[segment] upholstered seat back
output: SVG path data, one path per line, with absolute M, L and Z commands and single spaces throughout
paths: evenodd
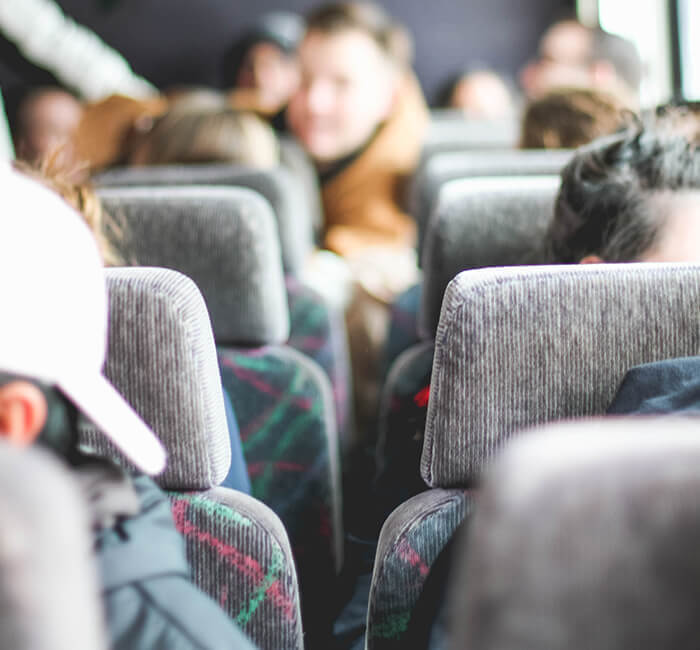
M 501 176 L 558 175 L 573 153 L 567 150 L 488 150 L 486 151 L 459 151 L 441 152 L 424 158 L 412 177 L 409 193 L 409 208 L 418 225 L 420 245 L 424 242 L 425 231 L 443 185 L 451 180 L 480 177 Z
M 429 222 L 422 254 L 423 279 L 422 302 L 418 320 L 419 332 L 424 339 L 434 338 L 439 318 L 443 295 L 448 284 L 460 271 L 484 267 L 546 263 L 547 257 L 543 249 L 544 234 L 552 217 L 554 200 L 559 187 L 559 178 L 555 176 L 505 177 L 474 178 L 452 181 L 442 187 L 438 202 Z
M 451 648 L 489 650 L 612 650 L 618 648 L 652 649 L 690 647 L 700 631 L 696 608 L 700 595 L 700 564 L 696 556 L 700 538 L 700 441 L 697 422 L 637 418 L 555 426 L 537 434 L 522 437 L 507 449 L 487 477 L 467 532 L 453 554 L 453 571 Z
M 431 486 L 450 487 L 471 485 L 485 465 L 512 435 L 521 429 L 552 421 L 604 413 L 628 369 L 645 362 L 700 354 L 700 267 L 694 265 L 604 264 L 483 269 L 463 272 L 451 282 L 445 294 L 437 334 L 421 468 L 423 478 Z
M 203 165 L 168 165 L 144 167 L 115 168 L 97 175 L 93 181 L 100 187 L 142 187 L 196 185 L 238 187 L 252 189 L 265 197 L 272 207 L 275 216 L 285 272 L 295 274 L 300 271 L 312 249 L 313 243 L 313 208 L 303 186 L 291 171 L 281 166 L 271 170 L 258 170 L 221 164 Z
M 117 221 L 124 224 L 122 240 L 117 245 L 125 263 L 170 268 L 181 272 L 194 280 L 204 296 L 210 313 L 217 344 L 261 344 L 285 342 L 289 335 L 289 315 L 276 226 L 270 205 L 258 194 L 248 189 L 216 187 L 134 187 L 101 189 L 99 195 L 105 208 Z

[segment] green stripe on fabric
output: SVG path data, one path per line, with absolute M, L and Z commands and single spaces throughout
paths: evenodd
M 297 367 L 289 389 L 257 432 L 251 435 L 243 444 L 243 452 L 249 452 L 258 443 L 263 441 L 270 429 L 281 421 L 285 414 L 287 408 L 301 386 L 303 377 L 300 367 Z
M 203 510 L 209 514 L 232 522 L 241 526 L 248 527 L 252 526 L 252 521 L 237 512 L 227 505 L 218 503 L 204 496 L 198 495 L 182 495 L 178 493 L 173 493 L 179 498 L 183 499 L 191 505 Z
M 281 552 L 277 548 L 273 552 L 271 565 L 262 582 L 252 595 L 246 606 L 235 616 L 235 622 L 241 626 L 246 626 L 249 622 L 252 616 L 265 598 L 265 594 L 270 587 L 277 579 L 277 577 L 283 565 L 283 557 Z
M 373 625 L 372 630 L 372 638 L 394 639 L 398 639 L 406 632 L 410 618 L 410 612 L 403 612 L 405 613 L 394 614 L 386 618 L 383 622 Z

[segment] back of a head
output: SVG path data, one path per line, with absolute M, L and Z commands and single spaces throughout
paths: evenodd
M 157 120 L 150 131 L 144 134 L 132 153 L 130 163 L 140 165 L 219 163 L 237 164 L 259 168 L 273 168 L 279 163 L 279 146 L 275 135 L 271 128 L 255 115 L 230 109 L 212 110 L 180 110 L 176 108 Z
M 626 105 L 615 95 L 602 91 L 585 88 L 562 88 L 552 90 L 528 104 L 523 119 L 520 147 L 525 149 L 536 148 L 554 149 L 561 148 L 575 148 L 591 142 L 601 136 L 613 134 L 629 124 L 634 114 L 632 107 Z
M 662 133 L 640 127 L 602 139 L 580 150 L 562 172 L 562 185 L 555 204 L 554 215 L 547 234 L 547 243 L 553 263 L 578 263 L 591 254 L 607 262 L 623 262 L 638 261 L 656 242 L 666 217 L 663 203 L 655 200 L 660 197 L 671 198 L 700 190 L 700 150 L 682 136 Z
M 630 41 L 618 35 L 612 34 L 601 29 L 594 29 L 592 35 L 591 48 L 589 58 L 591 62 L 600 61 L 606 61 L 612 64 L 619 79 L 636 95 L 639 91 L 643 69 L 639 53 L 635 45 Z
M 307 16 L 307 30 L 328 34 L 332 34 L 348 30 L 357 30 L 370 36 L 389 59 L 401 69 L 410 67 L 413 57 L 413 44 L 409 32 L 378 5 L 370 2 L 346 2 L 324 5 L 315 10 Z

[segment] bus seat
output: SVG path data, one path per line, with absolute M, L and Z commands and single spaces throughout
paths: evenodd
M 419 235 L 419 251 L 422 251 L 429 220 L 434 209 L 442 186 L 449 181 L 466 178 L 498 176 L 558 175 L 574 153 L 569 150 L 489 150 L 485 151 L 457 151 L 440 153 L 424 158 L 412 176 L 409 193 L 409 209 L 417 223 Z
M 447 285 L 460 271 L 478 268 L 544 263 L 547 259 L 542 244 L 547 227 L 552 217 L 555 198 L 560 184 L 559 176 L 533 176 L 526 177 L 510 176 L 484 178 L 474 178 L 452 181 L 442 187 L 437 205 L 427 227 L 422 259 L 423 277 L 422 303 L 418 318 L 418 329 L 422 339 L 433 339 L 437 328 L 442 301 Z
M 181 274 L 168 269 L 130 268 L 107 270 L 110 311 L 108 351 L 105 374 L 156 433 L 168 451 L 168 466 L 157 482 L 170 492 L 176 521 L 185 538 L 196 584 L 214 598 L 261 648 L 301 648 L 302 636 L 295 566 L 287 538 L 281 534 L 282 524 L 267 506 L 245 495 L 218 487 L 228 472 L 230 448 L 216 349 L 204 301 L 194 282 Z M 105 438 L 90 429 L 84 431 L 84 441 L 102 454 L 124 459 Z M 267 591 L 273 582 L 278 592 Z
M 131 258 L 153 265 L 177 269 L 194 279 L 204 294 L 211 313 L 217 344 L 258 344 L 287 342 L 323 367 L 332 383 L 339 434 L 346 447 L 352 437 L 351 379 L 345 322 L 321 295 L 298 280 L 294 273 L 287 272 L 286 297 L 280 293 L 279 272 L 280 239 L 276 233 L 271 237 L 270 232 L 276 230 L 274 221 L 260 213 L 270 213 L 270 204 L 253 191 L 244 188 L 195 186 L 127 187 L 100 188 L 99 195 L 109 213 L 127 220 L 126 241 L 122 244 L 127 264 Z M 143 173 L 157 181 L 166 181 L 173 170 L 183 174 L 189 169 L 202 176 L 202 168 L 191 167 L 164 167 L 124 169 L 125 174 Z M 277 215 L 278 225 L 289 215 L 288 211 Z M 112 171 L 111 179 L 118 179 L 120 171 Z M 171 233 L 167 238 L 162 237 L 163 227 Z M 257 279 L 251 275 L 254 271 L 260 275 Z M 286 245 L 282 236 L 282 251 Z
M 272 207 L 277 222 L 284 273 L 298 275 L 312 250 L 314 241 L 313 226 L 313 210 L 301 184 L 291 171 L 281 166 L 271 170 L 262 170 L 219 164 L 202 164 L 198 165 L 160 165 L 156 166 L 115 168 L 96 175 L 93 180 L 97 187 L 124 187 L 204 185 L 243 187 L 254 190 L 267 199 Z
M 114 243 L 126 264 L 141 264 L 175 269 L 193 279 L 205 297 L 217 343 L 221 345 L 237 344 L 256 345 L 285 342 L 289 336 L 288 304 L 284 287 L 277 234 L 270 205 L 256 192 L 239 188 L 177 187 L 101 188 L 99 196 L 107 212 L 124 225 L 123 241 Z
M 455 567 L 448 605 L 452 610 L 451 648 L 478 648 L 482 650 L 606 650 L 614 648 L 637 648 L 641 650 L 678 647 L 698 634 L 697 603 L 700 596 L 700 565 L 696 559 L 700 539 L 700 514 L 697 497 L 700 487 L 700 442 L 695 421 L 639 417 L 558 425 L 521 438 L 507 449 L 488 474 L 466 534 L 460 537 L 452 558 Z
M 434 341 L 444 293 L 449 282 L 462 270 L 484 267 L 505 266 L 546 262 L 541 242 L 552 213 L 554 198 L 559 185 L 559 177 L 530 176 L 478 178 L 451 181 L 442 188 L 438 204 L 429 224 L 423 253 L 424 271 L 414 339 L 418 341 L 392 361 L 383 389 L 380 404 L 377 457 L 380 463 L 379 483 L 382 487 L 380 521 L 400 503 L 425 488 L 418 472 L 427 408 L 427 393 L 422 400 L 420 396 L 430 390 Z
M 420 474 L 428 486 L 440 490 L 461 490 L 477 488 L 483 470 L 518 431 L 552 421 L 603 414 L 628 369 L 645 362 L 700 354 L 700 266 L 677 264 L 604 264 L 477 269 L 461 273 L 447 286 L 437 333 Z M 392 532 L 414 524 L 413 505 L 422 503 L 420 494 L 398 507 L 381 530 L 379 548 L 391 547 L 396 541 Z M 431 568 L 424 558 L 437 557 L 436 541 L 429 529 L 423 534 L 415 533 L 414 558 L 423 558 L 426 575 Z M 405 615 L 403 628 L 388 641 L 368 636 L 368 649 L 398 647 L 404 641 L 411 615 Z M 373 587 L 370 593 L 369 614 L 387 609 L 371 599 L 383 591 Z M 385 579 L 386 571 L 378 554 L 374 577 Z
M 517 117 L 497 119 L 467 119 L 461 111 L 455 110 L 433 109 L 430 114 L 430 124 L 424 142 L 422 155 L 426 156 L 438 151 L 446 151 L 472 149 L 511 148 L 517 145 L 520 127 Z
M 261 337 L 261 333 L 273 331 L 288 314 L 288 306 L 254 312 L 257 303 L 247 298 L 284 296 L 284 285 L 273 222 L 269 210 L 253 210 L 264 203 L 261 197 L 235 208 L 236 196 L 242 192 L 248 197 L 251 192 L 233 188 L 161 188 L 111 188 L 100 193 L 111 197 L 106 206 L 124 217 L 129 235 L 121 251 L 125 259 L 151 265 L 166 264 L 178 270 L 203 275 L 233 295 L 242 296 L 241 304 L 229 312 L 228 326 L 240 318 L 258 325 L 257 338 L 220 341 L 218 349 L 219 365 L 224 387 L 230 398 L 243 439 L 243 453 L 251 480 L 252 494 L 278 514 L 286 526 L 298 566 L 299 581 L 307 602 L 316 594 L 327 604 L 322 594 L 342 564 L 342 525 L 337 427 L 332 388 L 326 375 L 315 363 L 287 345 Z M 232 269 L 231 280 L 224 276 L 219 254 Z M 188 222 L 196 224 L 195 235 L 182 238 L 191 226 Z M 139 235 L 143 227 L 149 236 Z M 131 248 L 137 234 L 139 242 Z M 236 254 L 242 247 L 246 254 Z

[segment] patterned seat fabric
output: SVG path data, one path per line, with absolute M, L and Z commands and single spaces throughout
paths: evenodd
M 627 369 L 654 360 L 700 354 L 700 266 L 626 264 L 553 267 L 517 267 L 473 270 L 459 274 L 447 287 L 436 339 L 420 474 L 428 485 L 439 489 L 462 489 L 476 485 L 483 470 L 508 440 L 522 429 L 550 421 L 604 413 Z M 372 588 L 368 619 L 368 648 L 372 648 L 377 612 L 385 611 L 396 596 L 401 585 L 388 593 Z M 408 504 L 395 511 L 382 529 L 383 547 L 398 546 L 399 533 L 389 533 L 389 521 Z M 382 577 L 384 559 L 381 549 L 377 556 L 373 581 Z M 430 498 L 431 490 L 407 502 Z
M 324 370 L 332 386 L 339 438 L 341 451 L 347 451 L 352 442 L 352 411 L 351 407 L 352 393 L 350 362 L 345 322 L 341 314 L 336 312 L 316 291 L 302 284 L 292 277 L 287 275 L 286 284 L 290 315 L 290 334 L 287 344 L 314 361 Z
M 377 530 L 393 510 L 409 498 L 428 489 L 419 472 L 430 387 L 434 347 L 433 342 L 424 342 L 404 352 L 394 364 L 381 395 L 379 440 L 377 446 L 377 478 L 374 486 Z
M 343 541 L 340 496 L 339 455 L 331 389 L 322 369 L 292 348 L 280 346 L 266 346 L 258 349 L 219 348 L 219 359 L 224 387 L 229 394 L 238 420 L 243 449 L 251 481 L 252 495 L 267 504 L 278 514 L 288 531 L 297 564 L 304 612 L 308 612 L 306 627 L 309 634 L 315 634 L 308 621 L 330 623 L 335 576 L 342 563 L 342 545 Z
M 330 380 L 314 362 L 288 346 L 274 345 L 287 340 L 289 317 L 285 287 L 272 213 L 263 199 L 247 190 L 233 188 L 163 187 L 102 190 L 101 195 L 125 217 L 131 234 L 124 248 L 142 263 L 168 264 L 192 275 L 193 279 L 209 289 L 204 293 L 212 314 L 216 336 L 223 379 L 244 439 L 243 451 L 251 476 L 253 495 L 271 507 L 290 528 L 304 601 L 328 603 L 322 596 L 342 562 L 342 525 L 338 462 L 337 424 Z M 296 322 L 321 338 L 330 331 L 329 314 L 312 292 L 301 287 L 292 295 L 297 301 Z M 314 553 L 323 573 L 302 559 L 301 553 Z M 323 361 L 323 351 L 333 344 L 325 339 L 315 354 Z M 341 374 L 341 367 L 326 363 L 327 372 Z M 183 237 L 182 246 L 172 248 L 172 238 Z M 290 407 L 284 398 L 300 394 Z M 315 620 L 324 620 L 320 610 L 314 613 Z M 299 338 L 310 349 L 314 341 Z M 251 436 L 256 444 L 247 444 L 244 436 Z M 300 286 L 290 279 L 290 287 Z M 265 416 L 274 410 L 270 421 Z M 300 403 L 306 408 L 295 410 Z
M 520 439 L 508 448 L 488 474 L 466 536 L 455 549 L 453 576 L 451 648 L 478 648 L 482 650 L 606 650 L 616 648 L 651 649 L 689 647 L 698 634 L 697 602 L 700 597 L 700 565 L 696 559 L 700 535 L 700 512 L 697 496 L 700 485 L 700 445 L 696 421 L 634 418 L 559 425 Z
M 473 496 L 469 492 L 453 490 L 430 490 L 411 499 L 395 510 L 383 525 L 377 551 L 368 608 L 366 642 L 367 650 L 411 648 L 411 640 L 407 635 L 413 611 L 418 601 L 432 566 L 459 526 L 470 513 L 473 506 Z
M 269 508 L 247 496 L 217 486 L 228 472 L 230 449 L 216 349 L 204 299 L 192 280 L 175 271 L 164 269 L 125 268 L 106 271 L 110 308 L 108 352 L 105 373 L 156 433 L 168 451 L 168 466 L 157 482 L 170 492 L 177 526 L 185 536 L 194 582 L 225 608 L 260 648 L 286 648 L 297 650 L 303 647 L 296 583 L 296 571 L 289 543 L 281 523 Z M 83 432 L 85 442 L 110 457 L 123 458 L 102 436 L 88 429 Z M 277 603 L 273 606 L 261 606 L 266 599 Z M 268 578 L 258 580 L 261 570 Z M 269 582 L 273 574 L 278 582 Z
M 219 488 L 200 493 L 170 493 L 175 524 L 185 539 L 187 552 L 196 585 L 213 596 L 236 623 L 263 650 L 274 650 L 278 648 L 300 649 L 304 648 L 295 565 L 284 528 L 275 514 L 256 500 L 237 492 Z
M 544 262 L 544 254 L 538 248 L 552 211 L 553 202 L 559 183 L 558 177 L 543 177 L 511 178 L 505 177 L 469 179 L 447 183 L 441 192 L 439 203 L 431 221 L 423 253 L 424 263 L 423 284 L 403 296 L 399 307 L 418 306 L 416 320 L 419 338 L 427 342 L 434 339 L 444 292 L 450 280 L 463 269 L 521 264 L 527 261 Z M 427 388 L 430 383 L 433 345 L 428 343 L 411 347 L 395 361 L 383 389 L 379 434 L 386 448 L 378 447 L 378 460 L 382 473 L 377 502 L 385 501 L 381 513 L 385 516 L 404 499 L 426 488 L 413 461 L 420 456 L 427 412 Z M 392 326 L 391 332 L 400 331 L 398 326 Z M 405 316 L 403 322 L 411 322 Z

